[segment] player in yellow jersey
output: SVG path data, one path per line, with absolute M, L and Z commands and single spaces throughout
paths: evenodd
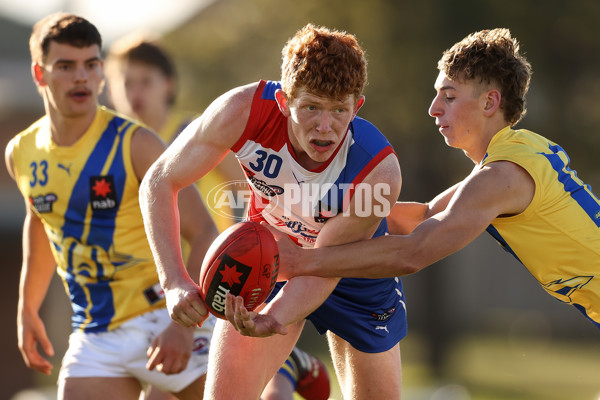
M 97 98 L 103 87 L 103 62 L 101 58 L 101 36 L 90 22 L 74 15 L 58 13 L 44 18 L 34 25 L 30 41 L 33 79 L 44 102 L 46 115 L 10 141 L 5 154 L 7 167 L 27 202 L 23 237 L 24 257 L 21 276 L 18 316 L 19 346 L 26 364 L 31 368 L 49 375 L 53 365 L 38 352 L 38 345 L 47 356 L 53 356 L 53 349 L 39 315 L 39 310 L 56 266 L 71 302 L 73 329 L 59 375 L 59 398 L 68 399 L 137 399 L 144 383 L 150 383 L 172 392 L 182 399 L 196 399 L 204 384 L 208 347 L 212 333 L 209 323 L 204 329 L 184 329 L 170 321 L 141 218 L 138 200 L 139 183 L 148 167 L 166 147 L 154 133 L 97 104 Z M 182 233 L 192 245 L 188 266 L 192 274 L 198 274 L 204 253 L 218 233 L 196 190 L 190 187 L 180 196 Z
M 532 71 L 529 63 L 519 52 L 519 44 L 506 28 L 475 32 L 445 51 L 438 63 L 439 74 L 434 86 L 437 92 L 429 111 L 448 145 L 462 150 L 476 164 L 470 175 L 426 204 L 398 202 L 388 218 L 392 235 L 334 248 L 302 250 L 290 244 L 282 237 L 279 244 L 281 256 L 280 276 L 314 275 L 326 277 L 358 277 L 373 278 L 411 274 L 459 250 L 486 230 L 526 267 L 550 295 L 577 308 L 596 326 L 600 328 L 600 201 L 569 166 L 569 157 L 559 145 L 537 134 L 514 126 L 525 113 L 525 99 Z
M 177 93 L 177 76 L 175 66 L 171 58 L 162 47 L 138 33 L 134 33 L 118 40 L 110 47 L 106 60 L 106 71 L 108 87 L 108 97 L 115 110 L 138 120 L 157 133 L 169 145 L 179 134 L 197 115 L 177 109 L 175 105 Z M 243 210 L 226 209 L 217 209 L 225 206 L 211 195 L 211 190 L 224 182 L 237 180 L 243 182 L 244 177 L 233 155 L 229 154 L 218 167 L 198 182 L 199 191 L 218 229 L 222 231 L 236 222 L 234 215 L 243 216 Z M 235 188 L 235 184 L 227 187 Z
M 11 140 L 6 148 L 5 159 L 9 173 L 15 180 L 26 202 L 26 214 L 23 237 L 23 256 L 18 311 L 18 342 L 25 363 L 32 369 L 49 374 L 53 366 L 38 350 L 38 345 L 48 357 L 54 352 L 38 312 L 56 267 L 72 305 L 72 331 L 58 380 L 58 397 L 62 399 L 137 399 L 144 384 L 148 383 L 174 393 L 180 399 L 197 399 L 204 385 L 208 348 L 212 333 L 210 323 L 203 329 L 185 329 L 170 321 L 141 217 L 138 194 L 139 184 L 149 166 L 165 149 L 165 145 L 154 133 L 132 121 L 98 105 L 98 98 L 103 86 L 103 62 L 101 58 L 101 35 L 89 21 L 71 14 L 57 13 L 44 18 L 34 25 L 30 40 L 33 79 L 44 102 L 46 115 Z M 216 236 L 217 231 L 195 188 L 191 186 L 181 193 L 179 200 L 181 207 L 181 232 L 191 244 L 188 266 L 191 274 L 197 276 L 205 251 Z
M 155 42 L 135 33 L 120 39 L 111 46 L 107 56 L 106 67 L 110 100 L 117 111 L 136 118 L 157 132 L 165 142 L 170 143 L 192 119 L 190 115 L 177 110 L 174 106 L 176 93 L 176 75 L 174 63 L 165 50 Z M 263 400 L 283 400 L 292 398 L 294 389 L 305 398 L 309 400 L 327 399 L 330 392 L 328 375 L 321 361 L 296 347 L 261 396 Z M 217 169 L 203 177 L 198 186 L 217 226 L 221 230 L 236 221 L 223 215 L 233 215 L 236 210 L 224 210 L 220 213 L 214 212 L 215 206 L 214 200 L 205 195 L 216 185 L 225 179 L 244 179 L 233 155 L 229 154 Z M 153 400 L 167 397 L 152 389 L 149 396 Z

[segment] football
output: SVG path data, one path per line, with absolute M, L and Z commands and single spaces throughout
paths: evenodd
M 199 285 L 202 298 L 211 313 L 219 318 L 224 319 L 226 293 L 230 293 L 244 298 L 244 305 L 249 311 L 253 310 L 264 302 L 271 292 L 277 280 L 279 264 L 279 256 L 277 243 L 270 231 L 259 223 L 250 221 L 245 221 L 233 225 L 220 234 L 210 246 L 203 261 L 199 279 Z

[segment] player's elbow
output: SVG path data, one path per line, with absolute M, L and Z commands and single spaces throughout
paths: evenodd
M 144 201 L 148 198 L 151 193 L 151 184 L 150 182 L 152 181 L 151 177 L 153 173 L 153 168 L 151 167 L 146 173 L 140 183 L 139 192 L 139 196 L 140 202 Z
M 150 204 L 152 199 L 156 197 L 157 190 L 161 181 L 161 174 L 155 163 L 148 169 L 140 183 L 139 193 L 139 197 L 140 205 L 144 206 Z
M 423 267 L 416 264 L 410 263 L 402 263 L 401 270 L 401 275 L 410 275 L 419 272 Z
M 410 275 L 418 272 L 426 266 L 416 263 L 412 260 L 408 258 L 403 259 L 398 259 L 392 269 L 396 270 L 396 276 Z

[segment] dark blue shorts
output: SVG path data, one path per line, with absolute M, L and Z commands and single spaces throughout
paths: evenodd
M 342 338 L 360 351 L 368 353 L 377 353 L 386 351 L 395 346 L 407 333 L 407 325 L 405 299 L 402 289 L 402 281 L 398 278 L 371 279 L 345 278 L 340 280 L 336 288 L 323 304 L 306 318 L 313 323 L 319 333 L 323 334 L 328 330 Z M 268 303 L 278 292 L 286 282 L 278 282 L 267 300 Z

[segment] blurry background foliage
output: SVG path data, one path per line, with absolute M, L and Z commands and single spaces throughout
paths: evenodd
M 534 73 L 528 99 L 528 114 L 517 126 L 533 130 L 561 144 L 573 161 L 572 168 L 585 171 L 582 177 L 587 183 L 600 185 L 593 149 L 598 147 L 600 120 L 600 2 L 595 0 L 563 1 L 474 0 L 456 1 L 423 0 L 418 2 L 382 0 L 358 1 L 338 0 L 318 1 L 262 0 L 250 1 L 220 0 L 162 39 L 178 60 L 182 77 L 180 106 L 202 111 L 214 98 L 230 88 L 260 79 L 279 80 L 280 51 L 289 37 L 308 22 L 350 32 L 356 35 L 368 56 L 369 83 L 365 91 L 366 102 L 359 115 L 372 121 L 391 141 L 399 157 L 404 179 L 401 199 L 427 201 L 445 187 L 461 179 L 473 166 L 459 151 L 447 148 L 427 111 L 434 94 L 433 84 L 437 74 L 436 64 L 443 51 L 472 31 L 505 26 L 521 41 L 521 48 L 532 64 Z

